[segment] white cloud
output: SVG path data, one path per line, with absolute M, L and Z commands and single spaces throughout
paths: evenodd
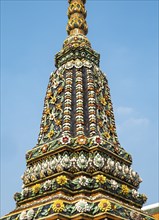
M 148 126 L 149 124 L 149 119 L 145 118 L 131 118 L 127 119 L 127 120 L 123 122 L 122 126 L 126 127 L 124 126 L 128 127 L 127 126 L 129 127 L 130 125 L 131 127 L 136 126 L 136 127 L 143 126 Z
M 115 111 L 117 118 L 117 130 L 121 132 L 130 129 L 134 129 L 136 130 L 145 128 L 150 125 L 150 120 L 148 118 L 144 117 L 134 110 L 133 108 L 125 106 L 126 107 L 120 106 Z
M 116 114 L 120 115 L 118 116 L 122 115 L 129 115 L 133 113 L 134 112 L 133 108 L 129 107 L 119 107 L 115 110 Z

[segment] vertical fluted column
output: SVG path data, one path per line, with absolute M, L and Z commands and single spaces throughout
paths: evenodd
M 87 78 L 88 92 L 88 104 L 89 120 L 90 132 L 90 136 L 91 136 L 95 135 L 96 131 L 96 110 L 95 97 L 95 93 L 94 82 L 92 74 L 92 71 L 90 69 L 86 69 Z
M 72 97 L 72 72 L 71 70 L 67 70 L 66 73 L 66 78 L 65 93 L 64 110 L 63 128 L 63 132 L 66 134 L 70 135 L 71 118 L 71 113 Z
M 82 82 L 83 84 L 82 79 L 82 72 L 81 70 L 77 70 L 76 75 L 76 134 L 79 135 L 84 135 L 84 122 L 83 105 L 83 87 Z

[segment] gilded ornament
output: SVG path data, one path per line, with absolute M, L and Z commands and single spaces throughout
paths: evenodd
M 104 97 L 100 98 L 100 100 L 101 104 L 105 106 L 107 103 Z
M 44 114 L 48 115 L 49 113 L 50 115 L 50 108 L 46 108 L 44 111 Z
M 55 98 L 57 97 L 53 96 L 50 101 L 51 104 L 55 104 L 57 99 Z
M 58 94 L 59 94 L 63 91 L 63 87 L 59 87 L 57 90 Z
M 48 133 L 47 137 L 50 139 L 51 139 L 55 132 L 52 130 Z
M 49 127 L 50 126 L 46 125 L 42 128 L 42 132 L 46 133 L 48 131 Z
M 98 121 L 98 123 L 99 127 L 103 127 L 103 121 L 99 120 L 101 121 Z
M 109 132 L 104 132 L 103 135 L 107 140 L 109 140 L 111 136 L 110 136 Z
M 111 115 L 111 112 L 108 110 L 106 110 L 106 115 L 109 116 Z
M 58 103 L 57 105 L 56 103 L 56 109 L 62 111 L 62 103 Z
M 110 124 L 109 126 L 108 124 L 108 127 L 111 133 L 114 133 L 115 132 L 115 128 L 114 125 Z
M 84 7 L 83 3 L 77 2 L 72 2 L 69 7 L 68 10 L 68 16 L 70 19 L 71 14 L 75 13 L 79 13 L 84 14 L 82 15 L 86 17 L 86 11 Z
M 48 91 L 46 95 L 46 99 L 47 97 L 48 99 L 52 97 L 52 92 L 50 91 Z
M 60 126 L 62 122 L 60 121 L 62 120 L 57 119 L 59 120 L 55 120 L 55 124 L 58 126 Z

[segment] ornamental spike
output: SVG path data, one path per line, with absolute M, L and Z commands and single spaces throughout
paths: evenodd
M 88 27 L 85 19 L 87 14 L 86 10 L 84 5 L 86 1 L 84 0 L 69 0 L 68 14 L 68 22 L 66 30 L 67 30 L 68 35 L 73 35 L 80 34 L 87 35 L 88 31 Z

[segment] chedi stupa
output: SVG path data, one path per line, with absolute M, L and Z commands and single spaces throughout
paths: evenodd
M 51 74 L 47 88 L 37 145 L 26 153 L 26 169 L 22 177 L 23 183 L 23 187 L 21 192 L 15 193 L 14 198 L 16 202 L 16 209 L 0 219 L 5 220 L 30 220 L 34 219 L 57 220 L 67 220 L 71 219 L 80 220 L 153 220 L 153 218 L 141 211 L 142 206 L 147 199 L 145 195 L 139 193 L 138 190 L 141 179 L 137 172 L 132 169 L 132 156 L 121 147 L 117 136 L 112 103 L 107 79 L 104 73 L 99 68 L 100 55 L 92 49 L 91 45 L 86 35 L 88 31 L 86 20 L 85 0 L 69 0 L 67 29 L 68 37 L 64 42 L 62 50 L 55 55 L 55 62 L 56 70 Z

